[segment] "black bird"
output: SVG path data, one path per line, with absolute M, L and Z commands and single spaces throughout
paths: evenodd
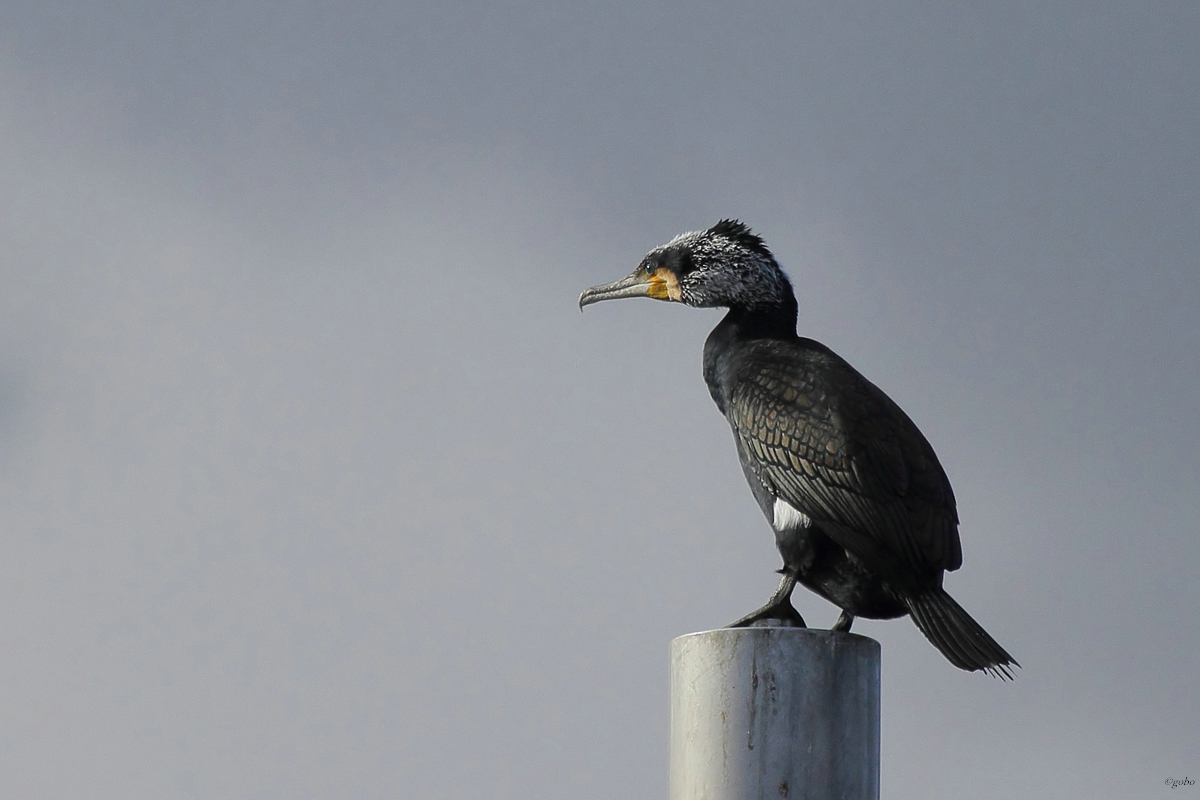
M 1020 665 L 942 589 L 943 572 L 960 568 L 962 560 L 955 499 L 949 482 L 929 442 L 896 403 L 826 346 L 796 334 L 798 306 L 791 284 L 760 237 L 738 220 L 722 220 L 707 231 L 685 233 L 648 253 L 633 273 L 617 282 L 588 289 L 579 298 L 580 307 L 605 300 L 641 297 L 730 310 L 705 341 L 703 372 L 713 400 L 730 423 L 742 468 L 752 491 L 772 527 L 783 562 L 782 581 L 768 604 L 730 626 L 762 624 L 806 625 L 789 600 L 797 581 L 843 610 L 832 630 L 848 631 L 856 616 L 885 620 L 909 614 L 926 637 L 954 666 L 1012 678 L 1008 667 Z

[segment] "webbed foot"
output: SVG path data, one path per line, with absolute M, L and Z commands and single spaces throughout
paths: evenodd
M 785 574 L 778 588 L 766 605 L 729 625 L 728 628 L 749 627 L 792 627 L 807 628 L 806 622 L 791 603 L 790 596 L 795 586 L 796 580 L 794 576 Z

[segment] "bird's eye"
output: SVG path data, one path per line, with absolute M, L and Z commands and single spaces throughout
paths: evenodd
M 652 262 L 647 262 L 645 265 L 645 271 L 649 274 L 653 274 L 656 269 L 656 265 Z

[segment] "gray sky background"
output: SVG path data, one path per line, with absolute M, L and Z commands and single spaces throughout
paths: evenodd
M 1200 7 L 1192 3 L 740 3 L 217 3 L 0 1 L 0 607 L 0 796 L 30 798 L 404 798 L 663 797 L 667 784 L 667 646 L 671 637 L 724 624 L 759 605 L 774 587 L 777 554 L 699 373 L 702 340 L 721 314 L 641 301 L 576 310 L 579 290 L 626 274 L 650 247 L 732 215 L 763 234 L 798 288 L 802 332 L 831 345 L 902 404 L 935 445 L 959 496 L 965 564 L 946 586 L 1025 667 L 1012 685 L 951 668 L 908 620 L 855 624 L 884 645 L 882 792 L 886 798 L 1139 798 L 1168 793 L 1164 779 L 1200 774 L 1198 523 L 1200 512 Z M 804 592 L 797 605 L 815 626 L 832 625 L 837 609 Z

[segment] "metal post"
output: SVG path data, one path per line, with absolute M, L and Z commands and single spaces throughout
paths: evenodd
M 724 629 L 691 634 L 674 639 L 671 648 L 670 800 L 879 800 L 880 689 L 880 646 L 875 640 L 857 635 L 820 630 L 781 627 Z

